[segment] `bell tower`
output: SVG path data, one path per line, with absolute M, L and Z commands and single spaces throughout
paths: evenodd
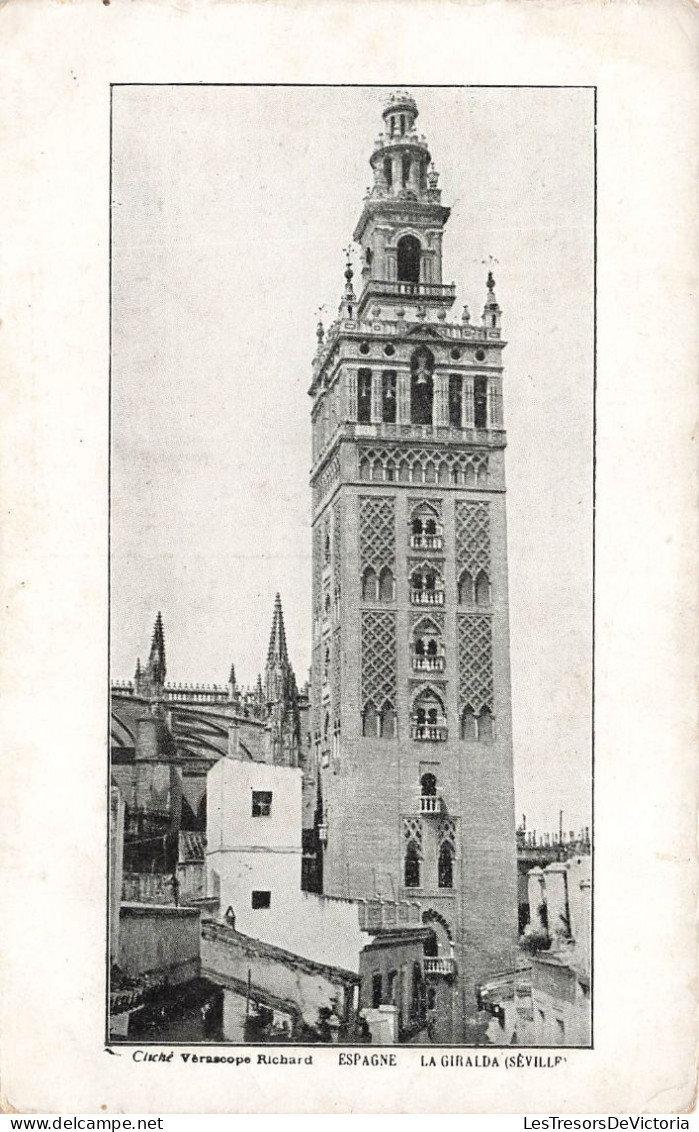
M 442 278 L 442 240 L 450 210 L 443 204 L 427 141 L 416 133 L 417 105 L 408 93 L 391 96 L 370 158 L 373 180 L 353 236 L 361 251 L 361 287 L 357 297 L 349 252 L 338 316 L 327 330 L 319 323 L 311 386 L 313 447 L 313 640 L 311 717 L 314 757 L 321 775 L 323 808 L 317 834 L 323 847 L 323 886 L 329 895 L 416 901 L 434 934 L 424 962 L 439 1017 L 438 1036 L 442 1041 L 468 1041 L 473 1033 L 467 1020 L 476 1012 L 475 986 L 489 975 L 512 965 L 516 943 L 517 905 L 509 657 L 501 314 L 492 275 L 487 276 L 482 320 L 472 325 L 467 306 L 457 322 L 451 317 L 456 287 Z

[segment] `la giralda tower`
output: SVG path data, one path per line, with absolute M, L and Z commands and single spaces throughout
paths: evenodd
M 455 285 L 443 282 L 442 246 L 450 209 L 443 204 L 427 141 L 416 132 L 417 104 L 408 93 L 390 97 L 370 159 L 374 182 L 363 202 L 353 239 L 361 247 L 361 283 L 357 297 L 350 263 L 338 317 L 326 332 L 320 324 L 312 379 L 313 607 L 312 736 L 320 784 L 318 823 L 324 892 L 333 896 L 417 902 L 434 935 L 426 946 L 426 976 L 455 1042 L 468 1040 L 478 982 L 512 966 L 516 936 L 516 879 L 509 648 L 501 312 L 492 275 L 486 277 L 483 316 L 472 322 L 467 308 L 454 320 Z

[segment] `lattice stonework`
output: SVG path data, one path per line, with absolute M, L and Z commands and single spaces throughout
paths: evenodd
M 332 536 L 333 589 L 335 602 L 339 602 L 341 595 L 342 538 L 342 505 L 338 499 L 333 508 Z
M 341 633 L 340 629 L 336 629 L 333 635 L 333 640 L 331 657 L 332 665 L 332 687 L 333 709 L 334 718 L 339 718 L 341 713 L 341 678 L 342 674 L 341 665 Z
M 477 715 L 485 706 L 493 712 L 492 624 L 490 616 L 477 614 L 458 615 L 459 685 L 460 712 L 469 704 Z
M 455 819 L 449 818 L 441 818 L 438 829 L 438 846 L 441 847 L 445 842 L 449 844 L 454 852 L 456 852 L 456 823 Z
M 360 553 L 362 570 L 370 565 L 378 574 L 385 565 L 395 570 L 395 500 L 391 497 L 370 496 L 360 498 Z
M 366 611 L 361 614 L 361 691 L 362 709 L 371 700 L 378 711 L 387 700 L 396 708 L 396 616 L 394 612 Z
M 490 576 L 491 549 L 489 504 L 485 502 L 456 501 L 456 554 L 457 568 L 460 573 L 466 567 L 474 578 L 482 569 Z
M 422 848 L 423 832 L 422 819 L 406 817 L 403 820 L 403 833 L 406 850 L 409 844 L 413 843 L 420 857 L 422 857 Z

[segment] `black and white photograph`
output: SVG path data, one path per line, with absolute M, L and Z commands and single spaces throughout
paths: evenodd
M 108 1042 L 378 1046 L 487 1047 L 591 1047 L 592 1027 L 593 512 L 595 301 L 595 89 L 587 87 L 116 85 L 111 100 L 110 756 L 109 765 Z

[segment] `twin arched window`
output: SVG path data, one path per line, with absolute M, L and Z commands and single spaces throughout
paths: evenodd
M 479 714 L 476 714 L 471 706 L 467 705 L 462 714 L 461 721 L 461 739 L 468 741 L 492 742 L 494 735 L 494 721 L 491 711 L 486 707 L 482 708 Z
M 396 716 L 394 707 L 390 701 L 386 701 L 379 712 L 372 701 L 367 701 L 362 717 L 362 733 L 364 737 L 392 739 L 396 737 Z
M 362 576 L 362 599 L 366 602 L 393 602 L 395 594 L 394 576 L 389 567 L 384 567 L 378 575 L 370 565 L 365 570 Z
M 489 577 L 484 570 L 478 572 L 475 579 L 468 570 L 464 570 L 459 578 L 458 589 L 458 599 L 460 605 L 489 605 L 491 601 L 491 589 Z

